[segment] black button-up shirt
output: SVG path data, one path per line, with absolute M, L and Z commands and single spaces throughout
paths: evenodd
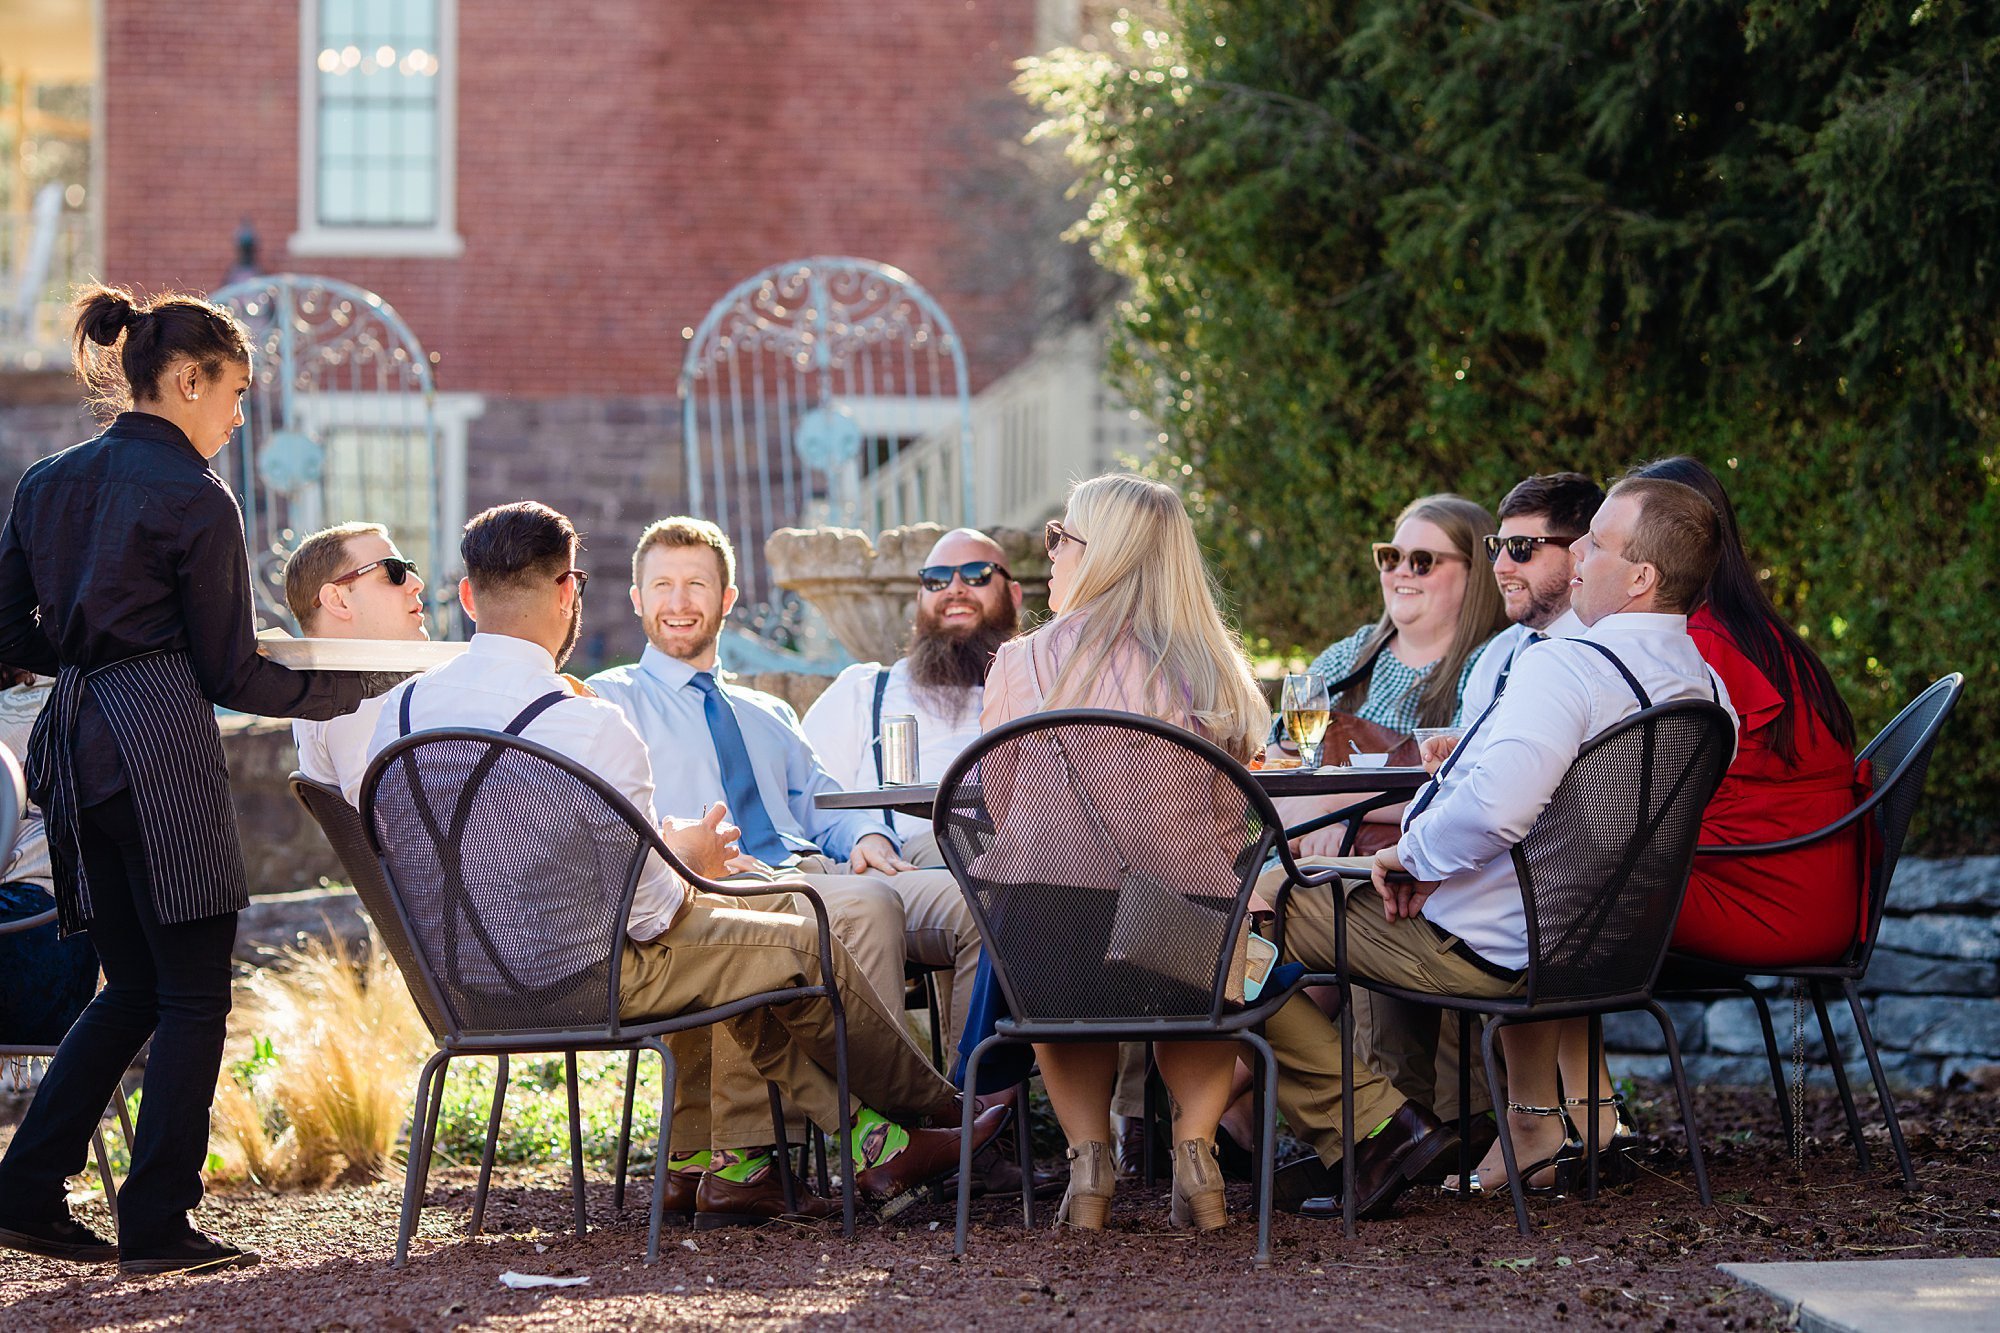
M 359 676 L 289 670 L 257 655 L 243 517 L 234 496 L 178 427 L 157 415 L 127 411 L 101 436 L 38 462 L 23 477 L 0 539 L 0 662 L 48 675 L 73 665 L 85 671 L 162 650 L 187 652 L 201 690 L 211 702 L 246 713 L 320 720 L 352 712 L 364 695 Z M 79 803 L 90 806 L 127 786 L 115 741 L 87 688 L 82 696 L 72 750 Z

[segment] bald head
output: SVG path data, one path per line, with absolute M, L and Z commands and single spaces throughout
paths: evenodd
M 1002 549 L 993 539 L 976 529 L 959 528 L 947 532 L 934 544 L 924 562 L 925 567 L 941 565 L 957 565 L 982 560 L 1004 563 Z

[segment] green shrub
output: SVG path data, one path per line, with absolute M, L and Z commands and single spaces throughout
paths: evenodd
M 1963 669 L 1969 689 L 1933 771 L 1919 840 L 1931 852 L 2000 844 L 2000 309 L 1999 7 L 1963 1 L 1799 0 L 1470 4 L 1439 0 L 1169 0 L 1167 25 L 1120 20 L 1115 52 L 1063 52 L 1025 66 L 1020 85 L 1070 152 L 1090 207 L 1077 232 L 1128 285 L 1113 362 L 1123 391 L 1166 431 L 1162 470 L 1177 474 L 1254 646 L 1279 654 L 1313 650 L 1378 613 L 1367 548 L 1411 496 L 1451 488 L 1491 504 L 1522 474 L 1567 466 L 1608 477 L 1650 456 L 1692 452 L 1724 475 L 1777 603 L 1826 658 L 1869 734 L 1934 676 Z

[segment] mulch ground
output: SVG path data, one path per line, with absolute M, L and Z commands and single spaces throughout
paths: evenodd
M 845 1241 L 836 1229 L 666 1234 L 661 1263 L 645 1266 L 643 1191 L 618 1215 L 607 1179 L 591 1180 L 591 1233 L 580 1241 L 564 1230 L 570 1212 L 565 1177 L 549 1169 L 509 1171 L 495 1188 L 483 1238 L 466 1238 L 473 1172 L 435 1172 L 414 1255 L 406 1270 L 390 1269 L 400 1192 L 397 1182 L 298 1195 L 239 1190 L 211 1193 L 198 1221 L 265 1254 L 261 1267 L 202 1278 L 141 1278 L 0 1254 L 0 1324 L 9 1330 L 167 1327 L 332 1330 L 485 1327 L 793 1329 L 850 1326 L 874 1329 L 1351 1327 L 1365 1329 L 1759 1329 L 1789 1326 L 1781 1310 L 1716 1271 L 1726 1261 L 2000 1256 L 2000 1092 L 1935 1093 L 1908 1099 L 1902 1108 L 1922 1187 L 1910 1195 L 1897 1188 L 1885 1135 L 1873 1130 L 1874 1172 L 1861 1172 L 1830 1097 L 1811 1101 L 1804 1174 L 1795 1173 L 1779 1139 L 1769 1091 L 1708 1089 L 1698 1095 L 1717 1206 L 1700 1208 L 1671 1126 L 1637 1185 L 1596 1200 L 1535 1201 L 1536 1235 L 1521 1239 L 1504 1201 L 1457 1202 L 1429 1189 L 1407 1195 L 1396 1216 L 1344 1241 L 1338 1226 L 1279 1215 L 1272 1268 L 1256 1272 L 1247 1188 L 1236 1191 L 1230 1228 L 1202 1238 L 1167 1229 L 1162 1191 L 1121 1190 L 1111 1230 L 1099 1235 L 1021 1230 L 1018 1201 L 981 1200 L 967 1257 L 953 1260 L 951 1206 L 925 1203 Z M 515 1292 L 497 1280 L 504 1271 L 590 1278 L 584 1287 Z M 108 1224 L 101 1202 L 80 1210 L 98 1226 Z

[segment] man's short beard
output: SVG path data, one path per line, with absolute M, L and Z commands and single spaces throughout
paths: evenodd
M 1545 629 L 1569 609 L 1571 590 L 1568 577 L 1545 592 L 1533 583 L 1527 583 L 1528 606 L 1521 622 L 1536 630 Z
M 1018 616 L 1010 599 L 1003 601 L 999 611 L 962 635 L 947 631 L 934 617 L 920 613 L 910 637 L 906 657 L 911 688 L 927 709 L 938 716 L 960 721 L 971 703 L 971 690 L 983 685 L 998 647 L 1013 637 L 1018 627 Z
M 566 665 L 579 641 L 581 632 L 582 603 L 580 596 L 575 599 L 569 626 L 560 650 L 554 655 L 558 672 Z

